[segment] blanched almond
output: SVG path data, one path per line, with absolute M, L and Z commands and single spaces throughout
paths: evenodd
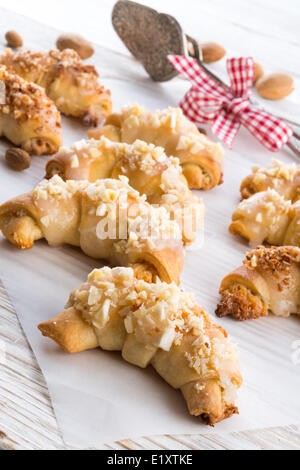
M 86 59 L 90 57 L 94 54 L 94 49 L 90 42 L 89 43 L 86 39 L 79 35 L 71 33 L 66 33 L 59 36 L 57 40 L 56 45 L 59 50 L 72 49 L 76 51 L 82 59 Z
M 203 61 L 206 63 L 211 63 L 219 60 L 225 56 L 226 54 L 226 50 L 220 45 L 216 43 L 212 42 L 209 42 L 200 44 L 202 50 L 203 56 Z
M 275 73 L 270 75 L 265 76 L 258 80 L 256 84 L 256 89 L 259 94 L 263 97 L 267 99 L 273 100 L 277 100 L 282 99 L 288 96 L 294 89 L 294 83 L 293 78 L 286 74 L 280 73 Z

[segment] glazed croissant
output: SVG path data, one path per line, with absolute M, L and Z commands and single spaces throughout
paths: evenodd
M 45 238 L 50 245 L 56 246 L 64 243 L 80 247 L 85 254 L 96 259 L 104 259 L 115 265 L 127 266 L 133 263 L 147 263 L 152 273 L 167 282 L 174 281 L 178 283 L 183 264 L 183 251 L 181 235 L 177 221 L 171 221 L 167 212 L 163 207 L 155 208 L 146 202 L 144 197 L 130 187 L 126 178 L 121 176 L 120 180 L 108 179 L 90 183 L 86 181 L 64 181 L 57 175 L 50 180 L 42 181 L 33 192 L 17 197 L 0 206 L 0 229 L 8 240 L 20 249 L 30 249 L 36 240 Z
M 51 320 L 38 325 L 42 334 L 52 339 L 68 352 L 75 353 L 99 347 L 111 351 L 122 351 L 123 359 L 136 366 L 144 368 L 151 364 L 161 377 L 173 387 L 181 390 L 186 401 L 191 415 L 197 416 L 212 425 L 238 412 L 235 403 L 237 389 L 241 386 L 242 380 L 236 348 L 230 343 L 224 330 L 216 325 L 212 321 L 196 303 L 193 296 L 182 291 L 173 283 L 167 284 L 163 282 L 149 283 L 136 278 L 131 268 L 116 268 L 112 269 L 105 267 L 90 274 L 86 283 L 72 293 L 66 310 Z
M 293 204 L 282 197 L 274 190 L 269 189 L 264 192 L 260 192 L 241 202 L 232 217 L 232 222 L 229 229 L 232 234 L 238 234 L 250 241 L 251 246 L 255 246 L 264 242 L 274 245 L 289 245 L 300 246 L 300 201 Z
M 183 175 L 178 159 L 171 157 L 167 157 L 162 148 L 140 141 L 136 141 L 131 145 L 122 143 L 113 142 L 103 137 L 99 140 L 85 140 L 78 142 L 69 148 L 62 148 L 58 154 L 47 163 L 46 170 L 46 179 L 56 174 L 66 180 L 88 180 L 92 182 L 104 178 L 118 178 L 121 174 L 129 178 L 129 184 L 142 195 L 146 195 L 147 201 L 151 204 L 163 206 L 170 214 L 171 219 L 176 220 L 182 229 L 183 239 L 186 244 L 192 242 L 198 229 L 202 227 L 205 210 L 204 202 L 192 194 Z
M 254 167 L 251 175 L 247 176 L 242 182 L 241 187 L 241 194 L 243 198 L 248 198 L 258 192 L 265 191 L 268 189 L 273 189 L 287 200 L 290 200 L 295 203 L 299 198 L 300 194 L 300 165 L 293 164 L 287 165 L 275 159 L 272 160 L 272 165 L 266 168 Z
M 86 124 L 91 125 L 97 125 L 111 113 L 112 105 L 109 91 L 105 90 L 103 86 L 99 83 L 99 75 L 94 66 L 84 64 L 75 50 L 67 49 L 62 51 L 54 50 L 47 52 L 18 51 L 13 53 L 9 48 L 4 55 L 0 56 L 0 63 L 13 68 L 15 72 L 24 79 L 37 84 L 45 89 L 46 93 L 55 103 L 57 107 L 63 114 L 83 119 Z
M 240 320 L 255 319 L 260 317 L 267 316 L 269 311 L 278 316 L 288 316 L 291 314 L 300 314 L 300 249 L 295 247 L 288 246 L 284 247 L 272 247 L 268 248 L 261 246 L 246 255 L 243 266 L 234 271 L 223 279 L 220 290 L 221 300 L 216 311 L 217 316 L 222 317 L 226 315 L 231 315 Z
M 3 136 L 10 140 L 14 145 L 19 146 L 33 155 L 52 154 L 57 152 L 62 143 L 62 137 L 60 115 L 52 101 L 45 94 L 43 89 L 34 84 L 28 83 L 17 75 L 12 70 L 0 65 L 0 80 L 4 85 L 5 94 L 3 102 L 0 100 L 0 137 Z
M 204 135 L 199 132 L 196 126 L 185 117 L 180 109 L 170 108 L 163 111 L 158 111 L 153 114 L 138 105 L 124 107 L 120 114 L 113 114 L 107 118 L 104 127 L 98 129 L 90 130 L 88 134 L 90 138 L 99 138 L 103 135 L 113 141 L 131 143 L 138 139 L 164 148 L 167 155 L 179 158 L 180 163 L 183 169 L 183 173 L 187 180 L 190 188 L 199 189 L 210 189 L 222 183 L 222 168 L 223 150 L 220 144 L 216 144 L 211 141 Z

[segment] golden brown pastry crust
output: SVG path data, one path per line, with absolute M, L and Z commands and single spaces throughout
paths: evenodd
M 286 245 L 300 246 L 300 201 L 293 204 L 271 188 L 266 191 L 257 193 L 246 199 L 241 202 L 232 217 L 232 222 L 229 228 L 230 232 L 235 235 L 238 234 L 250 241 L 251 246 L 255 246 L 264 242 L 273 245 L 281 246 Z
M 37 84 L 45 89 L 46 93 L 55 103 L 58 109 L 64 114 L 80 118 L 88 125 L 96 125 L 100 123 L 111 113 L 112 107 L 110 92 L 103 87 L 99 82 L 99 75 L 95 67 L 91 65 L 86 65 L 80 58 L 76 51 L 68 49 L 62 51 L 52 50 L 48 53 L 40 52 L 25 51 L 21 50 L 13 53 L 9 48 L 4 55 L 0 56 L 0 63 L 13 68 L 16 74 L 26 80 Z
M 241 192 L 242 198 L 247 199 L 258 192 L 265 191 L 268 189 L 273 189 L 287 200 L 290 200 L 295 203 L 299 198 L 300 194 L 300 165 L 292 164 L 287 165 L 273 158 L 272 164 L 266 168 L 262 168 L 257 166 L 252 169 L 252 174 L 247 176 L 242 182 L 241 187 Z
M 144 268 L 152 276 L 155 272 L 163 281 L 179 283 L 180 275 L 183 265 L 184 252 L 178 226 L 175 221 L 171 221 L 163 208 L 153 208 L 135 191 L 128 185 L 127 180 L 104 180 L 94 183 L 69 181 L 64 183 L 57 175 L 52 180 L 43 182 L 32 192 L 13 199 L 0 206 L 0 229 L 8 240 L 20 249 L 30 249 L 36 240 L 44 238 L 52 245 L 67 244 L 80 247 L 89 256 L 99 259 L 106 259 L 113 264 L 126 265 L 140 263 L 152 266 L 151 270 Z M 102 233 L 102 228 L 106 229 L 111 224 L 113 234 Z M 141 228 L 145 222 L 145 232 L 135 225 L 137 219 L 141 220 Z M 126 204 L 127 212 L 121 212 L 122 203 Z M 125 228 L 121 229 L 121 224 L 126 223 Z
M 170 108 L 166 110 L 157 112 L 152 114 L 143 108 L 136 105 L 132 105 L 123 109 L 120 114 L 114 114 L 108 117 L 103 128 L 88 131 L 89 138 L 98 138 L 104 136 L 114 141 L 132 143 L 138 139 L 164 148 L 167 155 L 179 158 L 185 176 L 191 189 L 211 189 L 222 183 L 223 151 L 221 146 L 212 142 L 209 138 L 199 132 L 196 126 L 185 117 L 179 108 Z
M 130 185 L 142 195 L 146 195 L 149 203 L 165 207 L 174 219 L 181 225 L 184 243 L 188 244 L 194 240 L 196 232 L 202 227 L 205 210 L 203 201 L 195 196 L 189 189 L 185 178 L 180 167 L 178 159 L 171 157 L 167 157 L 162 148 L 140 141 L 135 141 L 132 145 L 124 143 L 113 142 L 102 136 L 100 140 L 83 140 L 68 148 L 62 148 L 59 153 L 48 162 L 46 168 L 46 178 L 50 178 L 57 174 L 65 180 L 82 180 L 86 179 L 92 182 L 103 178 L 117 178 L 121 175 L 126 176 L 129 180 Z
M 50 321 L 39 325 L 39 329 L 41 330 L 43 335 L 52 339 L 66 351 L 72 353 L 76 353 L 98 347 L 98 342 L 97 337 L 94 331 L 82 318 L 81 313 L 72 308 L 66 310 Z
M 247 254 L 242 266 L 224 278 L 220 288 L 221 300 L 218 305 L 216 312 L 217 316 L 222 317 L 226 315 L 231 315 L 241 321 L 250 319 L 254 319 L 268 315 L 268 310 L 279 316 L 288 316 L 291 314 L 300 314 L 300 249 L 291 246 L 281 247 L 272 247 L 268 248 L 261 246 Z
M 5 84 L 5 103 L 0 105 L 0 136 L 4 136 L 14 144 L 23 148 L 31 154 L 35 155 L 52 154 L 57 152 L 62 143 L 62 137 L 60 116 L 54 104 L 45 94 L 41 87 L 31 83 L 28 83 L 17 75 L 12 70 L 0 65 L 0 80 Z
M 127 362 L 143 368 L 151 364 L 161 377 L 176 389 L 180 389 L 186 401 L 190 414 L 198 417 L 208 424 L 212 425 L 238 412 L 235 402 L 237 389 L 242 385 L 242 379 L 236 349 L 231 345 L 224 330 L 213 323 L 203 310 L 197 306 L 192 296 L 183 292 L 175 284 L 150 283 L 137 279 L 132 270 L 119 268 L 112 270 L 105 268 L 91 272 L 87 282 L 71 294 L 67 310 L 56 317 L 39 325 L 40 330 L 44 336 L 49 337 L 71 354 L 99 347 L 105 350 L 122 351 L 122 356 Z

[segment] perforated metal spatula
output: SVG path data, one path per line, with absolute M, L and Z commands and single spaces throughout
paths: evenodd
M 112 23 L 117 34 L 135 58 L 142 63 L 145 69 L 152 79 L 160 82 L 169 80 L 178 75 L 177 71 L 172 66 L 167 59 L 167 55 L 181 55 L 194 57 L 206 72 L 211 77 L 226 89 L 228 89 L 228 85 L 224 83 L 221 79 L 209 70 L 203 62 L 202 53 L 198 41 L 185 34 L 177 20 L 169 14 L 160 13 L 149 7 L 127 0 L 118 0 L 114 7 L 112 14 Z M 283 119 L 294 129 L 294 134 L 287 144 L 296 156 L 300 159 L 300 133 L 293 127 L 293 123 L 286 119 Z M 250 103 L 263 109 L 262 105 L 252 98 Z
M 160 13 L 153 9 L 137 3 L 125 0 L 120 0 L 115 4 L 112 14 L 112 22 L 116 32 L 129 50 L 143 65 L 147 72 L 154 81 L 165 81 L 170 79 L 178 74 L 167 59 L 167 54 L 187 55 L 187 48 L 186 39 L 179 24 L 176 19 L 169 15 Z

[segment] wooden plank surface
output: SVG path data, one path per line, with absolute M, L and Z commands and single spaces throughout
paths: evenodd
M 54 414 L 46 384 L 35 358 L 25 338 L 14 310 L 1 283 L 0 284 L 0 447 L 7 449 L 63 449 L 64 445 Z M 206 38 L 219 40 L 233 48 L 236 35 L 240 35 L 243 45 L 248 39 L 251 53 L 275 66 L 275 45 L 281 51 L 289 49 L 290 53 L 282 56 L 281 66 L 300 78 L 299 70 L 296 66 L 295 56 L 299 57 L 300 41 L 295 41 L 292 36 L 297 10 L 296 2 L 291 0 L 283 5 L 277 0 L 269 0 L 241 3 L 234 0 L 227 1 L 225 10 L 223 1 L 201 1 L 203 12 L 207 20 L 201 29 Z M 298 426 L 238 433 L 221 436 L 160 436 L 116 443 L 107 445 L 106 449 L 289 449 L 300 449 L 300 430 Z M 47 34 L 43 25 L 29 24 L 26 19 L 8 12 L 0 12 L 1 32 L 5 26 L 19 30 L 26 25 L 27 43 L 31 47 L 33 43 L 33 30 L 40 33 L 41 47 L 50 47 L 49 38 L 53 41 L 55 32 L 51 29 Z M 127 53 L 116 37 L 111 35 L 111 27 L 106 23 L 103 28 L 96 29 L 96 21 L 92 22 L 84 27 L 89 28 L 91 38 L 114 49 L 119 54 L 120 62 Z M 37 11 L 29 7 L 35 2 L 31 0 L 23 3 L 12 1 L 9 7 L 21 10 L 24 6 L 40 19 L 51 24 L 57 24 L 49 11 L 36 2 Z M 72 20 L 73 28 L 62 22 L 65 15 L 59 15 L 60 27 L 64 29 L 76 29 L 85 32 L 76 25 L 80 17 L 74 13 Z M 164 11 L 178 12 L 177 17 L 182 13 L 182 8 L 175 2 L 168 1 L 164 2 Z M 111 62 L 106 55 L 105 77 L 113 76 L 113 58 Z M 102 11 L 109 19 L 109 11 L 113 2 L 109 0 L 104 0 L 101 4 Z M 188 32 L 194 33 L 198 23 L 187 24 L 187 15 L 182 16 Z M 264 17 L 268 12 L 273 21 L 264 22 Z M 54 0 L 51 4 L 52 12 L 58 2 Z M 163 8 L 155 0 L 153 6 Z M 126 71 L 124 66 L 124 80 L 126 80 Z M 225 41 L 220 40 L 222 34 Z M 217 27 L 212 31 L 213 24 Z M 93 2 L 86 1 L 91 6 Z

